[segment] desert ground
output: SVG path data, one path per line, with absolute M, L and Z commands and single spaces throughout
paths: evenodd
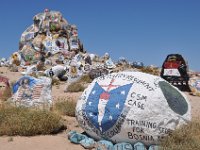
M 72 144 L 67 138 L 67 133 L 71 130 L 75 130 L 80 133 L 84 131 L 78 126 L 78 124 L 75 117 L 67 117 L 66 115 L 65 120 L 67 125 L 67 129 L 61 133 L 54 135 L 45 135 L 28 137 L 14 136 L 6 136 L 0 137 L 0 150 L 78 150 L 85 149 L 79 145 Z M 61 98 L 65 97 L 70 98 L 70 97 L 74 99 L 76 101 L 81 94 L 82 93 L 64 93 L 64 90 L 66 86 L 66 83 L 60 83 L 62 84 L 58 86 L 54 86 L 52 90 L 52 96 L 54 100 L 56 100 L 60 97 Z M 190 95 L 189 93 L 185 92 L 186 95 L 190 101 L 191 106 L 192 120 L 194 120 L 199 119 L 200 111 L 200 97 Z M 11 82 L 17 81 L 22 75 L 18 72 L 11 72 L 5 67 L 0 67 L 0 75 L 5 76 L 10 79 Z

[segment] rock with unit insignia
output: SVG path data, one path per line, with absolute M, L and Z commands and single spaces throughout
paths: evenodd
M 140 141 L 146 145 L 158 144 L 161 139 L 165 136 L 171 134 L 172 131 L 191 120 L 191 107 L 189 102 L 185 95 L 175 87 L 171 85 L 163 79 L 157 76 L 139 72 L 120 72 L 101 76 L 93 80 L 93 81 L 83 93 L 78 102 L 76 108 L 76 117 L 80 126 L 92 137 L 98 140 L 103 138 L 116 143 L 121 142 L 127 142 L 133 144 Z

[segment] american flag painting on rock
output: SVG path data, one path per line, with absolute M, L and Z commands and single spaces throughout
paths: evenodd
M 13 85 L 13 92 L 12 101 L 18 106 L 33 107 L 37 107 L 42 108 L 47 106 L 50 107 L 52 103 L 51 92 L 51 79 L 46 77 L 34 78 L 35 77 L 25 76 L 21 78 Z

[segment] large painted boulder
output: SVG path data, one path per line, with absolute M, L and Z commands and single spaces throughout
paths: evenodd
M 13 91 L 12 102 L 17 106 L 21 106 L 38 108 L 43 109 L 49 109 L 52 105 L 51 88 L 51 79 L 47 77 L 42 77 L 36 78 L 29 76 L 22 76 L 13 86 Z
M 120 142 L 128 142 L 133 144 L 139 141 L 145 143 L 146 145 L 157 144 L 165 136 L 171 134 L 172 131 L 191 120 L 191 110 L 190 105 L 185 95 L 176 88 L 160 77 L 138 72 L 120 72 L 99 77 L 94 80 L 83 93 L 77 103 L 76 110 L 76 117 L 80 126 L 92 137 L 98 140 L 103 138 L 117 143 Z

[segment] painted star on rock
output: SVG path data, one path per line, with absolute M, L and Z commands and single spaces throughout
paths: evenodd
M 118 108 L 119 110 L 120 105 L 118 102 L 116 105 L 117 110 Z
M 109 119 L 112 120 L 112 116 L 110 114 Z
M 96 92 L 95 89 L 94 91 L 92 91 L 93 96 Z
M 121 91 L 121 94 L 124 95 L 125 95 L 125 91 Z
M 88 114 L 92 117 L 94 115 L 91 113 Z

